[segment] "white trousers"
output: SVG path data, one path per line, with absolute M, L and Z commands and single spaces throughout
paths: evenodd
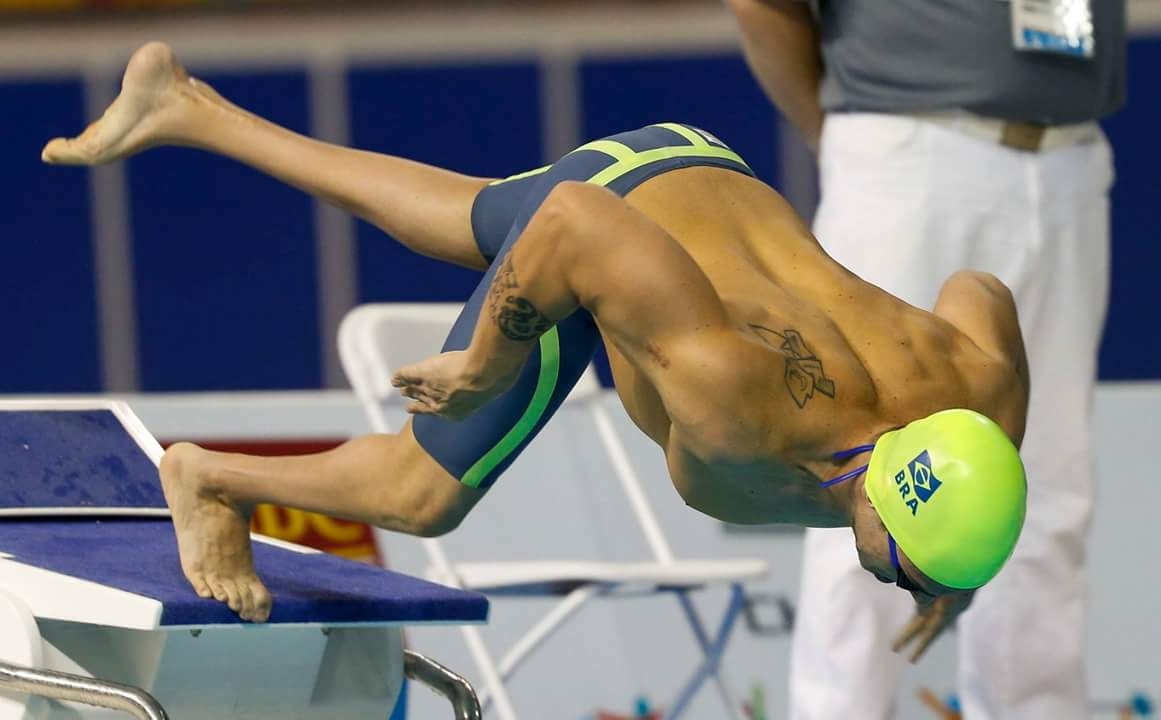
M 1022 451 L 1029 477 L 1028 517 L 1014 555 L 996 579 L 977 593 L 973 606 L 958 622 L 959 689 L 966 720 L 1079 720 L 1086 718 L 1085 635 L 1085 550 L 1093 500 L 1089 426 L 1096 353 L 1106 310 L 1109 260 L 1108 193 L 1112 180 L 1111 152 L 1102 134 L 1098 142 L 1036 154 L 1015 151 L 909 116 L 851 114 L 828 117 L 821 142 L 821 201 L 814 232 L 831 255 L 866 280 L 919 307 L 932 308 L 943 280 L 958 269 L 977 269 L 997 274 L 1015 294 L 1030 362 L 1032 385 L 1028 428 Z M 807 531 L 800 603 L 792 648 L 791 720 L 877 720 L 893 717 L 896 688 L 907 659 L 890 651 L 891 639 L 913 614 L 914 604 L 906 592 L 879 583 L 859 566 L 850 529 Z

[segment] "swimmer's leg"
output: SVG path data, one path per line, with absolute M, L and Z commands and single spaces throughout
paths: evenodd
M 163 145 L 191 146 L 235 159 L 342 208 L 375 225 L 418 253 L 479 270 L 488 267 L 473 238 L 470 209 L 477 192 L 489 182 L 399 158 L 331 145 L 293 133 L 231 104 L 207 85 L 189 76 L 166 45 L 151 42 L 138 50 L 130 60 L 123 79 L 121 93 L 104 115 L 76 138 L 51 140 L 41 154 L 48 163 L 92 165 L 127 157 L 148 148 Z
M 260 457 L 207 451 L 187 443 L 171 446 L 161 462 L 161 481 L 173 516 L 183 571 L 199 595 L 228 603 L 242 618 L 259 622 L 268 618 L 272 599 L 254 571 L 249 534 L 251 510 L 256 503 L 273 503 L 372 524 L 392 530 L 425 536 L 439 535 L 454 528 L 485 492 L 456 481 L 415 441 L 409 422 L 399 434 L 363 436 L 330 451 L 311 455 L 282 457 Z
M 534 353 L 509 393 L 466 422 L 453 423 L 428 416 L 406 424 L 398 435 L 378 435 L 356 439 L 330 452 L 296 457 L 266 458 L 206 451 L 189 444 L 176 444 L 166 453 L 161 466 L 162 483 L 173 514 L 184 573 L 199 593 L 228 603 L 246 619 L 265 620 L 270 610 L 270 596 L 254 572 L 249 539 L 249 512 L 256 503 L 267 502 L 369 523 L 392 530 L 418 535 L 438 535 L 452 530 L 546 422 L 588 364 L 599 337 L 590 317 L 581 311 L 559 323 L 546 353 Z M 574 159 L 527 183 L 517 179 L 490 188 L 476 208 L 481 229 L 477 234 L 482 252 L 490 259 L 509 250 L 521 234 L 523 218 L 528 217 L 556 182 L 589 172 L 585 159 Z M 445 348 L 465 348 L 483 310 L 497 266 L 488 270 L 453 328 Z M 511 225 L 503 242 L 498 238 L 503 223 Z
M 247 619 L 262 620 L 269 616 L 270 596 L 254 572 L 248 535 L 250 510 L 256 503 L 267 502 L 374 524 L 383 528 L 418 535 L 439 535 L 454 528 L 551 416 L 588 365 L 599 337 L 588 313 L 577 312 L 557 323 L 548 342 L 531 355 L 508 392 L 466 421 L 456 423 L 432 417 L 418 418 L 397 435 L 377 435 L 357 439 L 327 453 L 294 457 L 269 458 L 210 452 L 189 444 L 174 445 L 166 454 L 161 465 L 162 483 L 173 515 L 183 570 L 199 594 L 223 600 Z M 446 348 L 466 348 L 482 313 L 500 263 L 488 270 L 450 334 Z M 557 177 L 544 177 L 544 186 L 527 199 L 535 207 Z M 522 226 L 517 222 L 499 252 L 503 255 L 515 244 Z M 572 168 L 561 164 L 558 174 L 567 175 Z

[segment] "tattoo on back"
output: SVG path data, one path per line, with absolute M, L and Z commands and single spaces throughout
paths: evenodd
M 528 300 L 518 295 L 519 285 L 510 252 L 495 275 L 490 289 L 489 306 L 490 315 L 504 336 L 515 341 L 527 341 L 535 339 L 552 327 L 552 322 L 545 316 Z
M 811 352 L 802 336 L 797 330 L 789 329 L 780 332 L 751 323 L 750 327 L 765 344 L 783 353 L 786 357 L 785 380 L 789 393 L 799 408 L 803 408 L 816 391 L 832 399 L 836 397 L 836 386 L 833 380 L 826 377 L 821 360 Z

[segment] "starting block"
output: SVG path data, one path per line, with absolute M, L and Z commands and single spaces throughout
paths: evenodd
M 387 718 L 396 704 L 405 674 L 445 695 L 454 702 L 456 718 L 479 718 L 479 707 L 470 684 L 436 663 L 403 649 L 402 628 L 409 625 L 485 623 L 489 607 L 485 597 L 255 535 L 255 567 L 273 595 L 273 611 L 266 625 L 244 623 L 222 603 L 197 597 L 181 572 L 174 533 L 156 471 L 163 449 L 127 406 L 118 402 L 21 401 L 0 403 L 0 720 L 84 720 L 116 717 L 121 712 L 158 720 L 170 712 L 180 720 L 265 719 L 293 720 Z

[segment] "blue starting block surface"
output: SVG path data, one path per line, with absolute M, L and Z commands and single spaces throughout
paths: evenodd
M 0 410 L 0 515 L 102 512 L 164 511 L 166 505 L 155 464 L 113 411 L 108 409 L 84 410 Z
M 172 523 L 165 519 L 116 519 L 71 518 L 63 520 L 0 519 L 0 553 L 8 553 L 15 561 L 154 599 L 162 604 L 162 626 L 199 626 L 243 623 L 224 603 L 198 597 L 182 574 Z M 259 542 L 254 543 L 255 568 L 274 596 L 270 623 L 399 623 L 484 622 L 488 616 L 488 602 L 483 595 L 450 588 L 323 553 L 302 553 Z
M 155 462 L 162 450 L 125 404 L 107 402 L 84 406 L 77 402 L 0 402 L 0 563 L 11 561 L 149 598 L 159 603 L 162 627 L 243 624 L 224 603 L 198 597 L 182 573 L 173 526 L 168 517 L 142 517 L 166 513 L 166 506 Z M 260 541 L 254 541 L 255 570 L 273 594 L 272 624 L 376 624 L 469 623 L 486 621 L 489 607 L 486 597 L 322 553 L 300 552 Z

